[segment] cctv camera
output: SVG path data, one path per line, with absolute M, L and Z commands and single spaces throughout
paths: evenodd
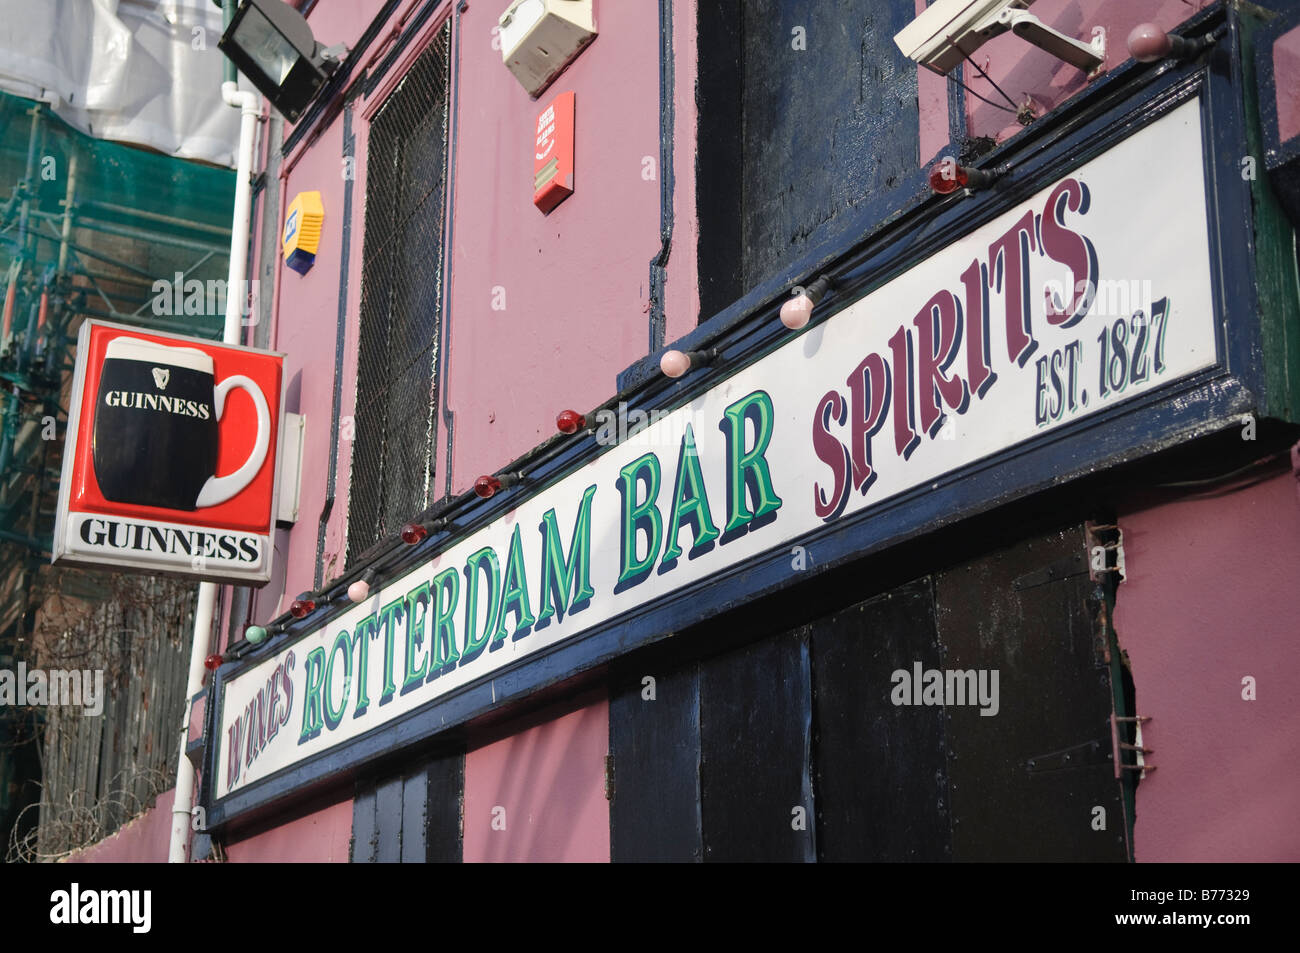
M 1044 24 L 1027 9 L 1035 0 L 937 0 L 912 23 L 896 35 L 895 41 L 905 55 L 938 74 L 946 76 L 987 41 L 1010 30 L 1038 47 L 1088 72 L 1098 69 L 1105 61 L 1104 39 L 1088 44 L 1062 34 Z
M 938 0 L 894 38 L 904 54 L 937 73 L 946 75 L 988 40 L 1006 30 L 997 23 L 997 14 L 1006 9 L 1025 9 L 1035 0 Z

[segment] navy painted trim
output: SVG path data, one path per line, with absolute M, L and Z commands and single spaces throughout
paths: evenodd
M 664 347 L 666 332 L 665 301 L 668 263 L 671 254 L 674 223 L 673 201 L 675 182 L 674 171 L 675 93 L 674 89 L 672 0 L 660 0 L 660 154 L 659 161 L 661 250 L 650 263 L 649 292 L 650 315 L 649 322 L 649 351 L 654 352 Z
M 281 146 L 281 154 L 287 156 L 311 133 L 330 110 L 337 98 L 348 86 L 357 63 L 363 58 L 365 52 L 381 31 L 383 26 L 398 7 L 402 0 L 387 0 L 386 4 L 373 19 L 354 47 L 318 93 L 306 112 L 294 126 L 293 130 Z
M 454 236 L 458 141 L 459 137 L 459 92 L 461 17 L 468 5 L 466 0 L 459 0 L 453 11 L 451 65 L 449 80 L 451 100 L 449 104 L 450 136 L 445 201 L 446 205 L 441 312 L 439 353 L 438 358 L 442 366 L 435 385 L 439 394 L 448 394 L 451 367 L 449 341 L 450 337 L 451 267 L 454 248 Z M 455 418 L 447 400 L 439 401 L 446 438 L 444 468 L 444 497 L 451 498 L 453 485 L 453 450 L 455 435 Z
M 319 516 L 314 588 L 319 589 L 323 580 L 324 553 L 328 522 L 335 503 L 339 457 L 341 404 L 343 380 L 343 365 L 347 324 L 347 299 L 349 284 L 353 204 L 355 180 L 350 176 L 345 180 L 342 225 L 342 239 L 337 310 L 334 372 L 326 497 Z M 350 102 L 343 109 L 343 134 L 342 155 L 345 160 L 351 156 L 355 165 L 355 135 L 352 129 L 353 108 Z
M 427 0 L 424 4 L 414 15 L 393 47 L 381 62 L 365 79 L 365 97 L 369 97 L 382 81 L 384 77 L 402 55 L 407 47 L 438 7 L 447 0 Z M 466 6 L 463 0 L 458 6 L 457 12 Z
M 206 806 L 213 827 L 322 783 L 407 747 L 427 743 L 447 730 L 552 685 L 760 596 L 785 590 L 815 575 L 1025 497 L 1226 427 L 1259 406 L 1263 377 L 1254 272 L 1253 217 L 1249 186 L 1238 173 L 1246 142 L 1238 27 L 1230 17 L 1228 37 L 1196 64 L 1121 68 L 1127 83 L 1111 86 L 1087 108 L 1064 114 L 999 160 L 1020 160 L 998 188 L 974 198 L 938 203 L 839 257 L 840 284 L 823 304 L 818 320 L 844 307 L 1194 97 L 1201 97 L 1215 310 L 1220 333 L 1218 365 L 1067 425 L 790 541 L 743 564 L 732 566 L 439 698 L 389 724 Z M 675 383 L 657 375 L 634 395 L 636 407 L 668 409 L 680 405 L 792 338 L 777 322 L 774 302 L 729 329 L 717 364 Z M 587 463 L 601 451 L 591 433 L 579 438 L 550 440 L 534 455 L 529 482 L 486 501 L 456 500 L 457 539 Z M 217 672 L 216 685 L 320 626 L 327 617 L 317 614 L 258 652 Z M 404 571 L 444 548 L 453 537 L 444 533 L 412 548 L 393 562 Z M 809 571 L 791 573 L 788 552 L 801 544 L 815 557 Z M 213 746 L 205 775 L 217 769 L 219 744 Z

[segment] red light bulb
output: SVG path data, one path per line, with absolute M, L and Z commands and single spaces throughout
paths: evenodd
M 501 481 L 496 477 L 492 475 L 483 475 L 476 480 L 474 486 L 474 491 L 476 495 L 483 499 L 489 499 L 497 493 L 502 487 Z
M 556 425 L 559 432 L 566 435 L 574 435 L 587 424 L 584 416 L 573 410 L 564 410 L 556 417 Z
M 929 174 L 929 183 L 932 190 L 938 194 L 944 195 L 951 194 L 968 185 L 969 177 L 966 169 L 951 159 L 945 159 L 934 165 Z
M 316 609 L 316 603 L 308 594 L 303 594 L 293 601 L 289 609 L 290 614 L 295 618 L 300 619 L 304 618 Z
M 223 663 L 223 657 L 219 654 L 212 654 L 205 658 L 204 665 L 207 670 L 215 672 Z
M 399 536 L 405 544 L 412 545 L 417 544 L 427 537 L 428 532 L 422 524 L 416 523 L 410 523 L 403 526 Z

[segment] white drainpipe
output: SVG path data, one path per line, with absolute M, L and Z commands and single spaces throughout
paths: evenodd
M 235 82 L 224 82 L 221 88 L 225 104 L 242 110 L 237 162 L 223 344 L 241 344 L 243 307 L 247 296 L 244 292 L 250 228 L 252 199 L 251 177 L 258 122 L 262 119 L 260 97 L 254 92 L 240 91 Z M 182 721 L 169 853 L 169 863 L 183 863 L 187 861 L 194 793 L 195 770 L 185 752 L 190 720 L 190 700 L 202 689 L 206 673 L 204 662 L 209 653 L 218 587 L 216 583 L 200 583 L 194 623 L 192 648 L 186 693 L 186 705 Z

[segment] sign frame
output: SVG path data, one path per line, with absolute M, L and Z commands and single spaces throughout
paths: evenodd
M 202 796 L 212 827 L 252 818 L 300 790 L 345 782 L 365 767 L 400 750 L 455 740 L 450 730 L 542 689 L 596 670 L 628 652 L 712 617 L 740 601 L 766 596 L 824 572 L 1054 486 L 1228 426 L 1260 407 L 1265 381 L 1256 292 L 1240 284 L 1255 272 L 1250 184 L 1239 180 L 1238 163 L 1247 141 L 1236 24 L 1205 65 L 1185 65 L 1148 73 L 1135 66 L 1120 70 L 1052 119 L 1040 136 L 1012 142 L 1009 152 L 1025 154 L 1007 186 L 954 203 L 934 219 L 926 241 L 841 242 L 838 289 L 827 302 L 827 313 L 845 308 L 1191 100 L 1200 102 L 1211 286 L 1218 354 L 1212 366 L 1003 450 L 765 551 L 486 674 L 386 723 L 216 799 L 212 781 L 219 769 L 220 742 L 207 751 Z M 708 370 L 675 383 L 634 369 L 625 375 L 629 408 L 679 408 L 793 339 L 774 318 L 781 301 L 765 287 L 686 337 L 678 347 L 716 346 L 722 354 Z M 457 510 L 455 538 L 416 547 L 389 571 L 397 578 L 606 453 L 591 434 L 573 439 L 529 468 L 532 484 Z M 226 685 L 247 670 L 317 632 L 348 607 L 297 624 L 215 676 L 208 736 L 217 739 Z M 815 571 L 792 578 L 789 563 L 792 542 L 817 552 Z M 801 262 L 795 275 L 826 267 L 823 260 Z
M 258 587 L 270 581 L 274 571 L 274 543 L 281 482 L 286 385 L 283 369 L 283 353 L 241 345 L 235 345 L 138 326 L 127 325 L 96 319 L 86 319 L 78 330 L 77 357 L 71 393 L 67 426 L 65 433 L 59 492 L 50 563 L 91 566 L 101 569 L 135 571 L 156 575 L 192 579 L 196 582 L 209 582 Z M 90 335 L 94 327 L 165 339 L 181 347 L 203 345 L 281 359 L 276 411 L 271 415 L 274 428 L 274 444 L 261 466 L 272 465 L 270 509 L 265 536 L 266 552 L 261 569 L 255 572 L 237 573 L 216 571 L 206 572 L 169 567 L 158 562 L 127 557 L 106 560 L 87 554 L 67 551 L 64 538 L 69 517 L 71 489 L 88 367 L 87 354 Z M 131 517 L 146 522 L 147 517 Z

